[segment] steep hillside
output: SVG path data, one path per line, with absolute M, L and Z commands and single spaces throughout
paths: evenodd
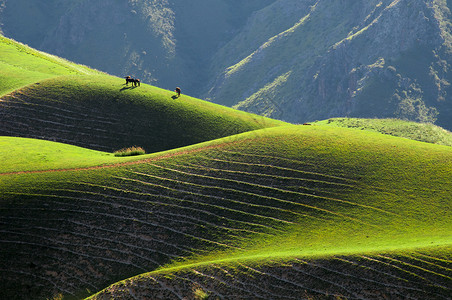
M 178 298 L 182 295 L 193 299 L 195 291 L 233 298 L 246 297 L 254 293 L 262 298 L 309 297 L 327 298 L 331 295 L 370 299 L 407 295 L 414 299 L 446 299 L 451 291 L 452 283 L 450 274 L 452 158 L 451 148 L 408 140 L 370 132 L 330 126 L 286 126 L 250 132 L 176 150 L 144 156 L 142 160 L 105 167 L 61 169 L 56 171 L 6 173 L 0 174 L 2 251 L 0 257 L 2 276 L 0 296 L 6 299 L 25 298 L 44 299 L 60 294 L 77 299 L 91 294 L 119 280 L 156 270 L 112 287 L 100 294 L 121 298 Z M 25 158 L 34 159 L 30 148 L 22 152 Z M 0 156 L 8 155 L 8 147 L 1 147 Z
M 258 0 L 240 1 L 236 0 L 160 1 L 143 0 L 111 1 L 104 0 L 62 1 L 1 0 L 0 17 L 3 33 L 41 49 L 119 76 L 131 74 L 151 84 L 168 89 L 180 86 L 191 95 L 251 112 L 295 123 L 302 123 L 334 117 L 394 117 L 423 122 L 433 122 L 451 131 L 452 109 L 450 93 L 451 27 L 450 0 L 374 0 L 357 2 L 352 0 Z

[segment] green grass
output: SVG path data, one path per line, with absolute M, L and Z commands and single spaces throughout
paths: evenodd
M 372 256 L 390 252 L 409 258 L 408 252 L 417 249 L 434 252 L 441 247 L 450 247 L 452 227 L 450 209 L 452 166 L 452 150 L 448 147 L 417 142 L 365 131 L 323 126 L 292 126 L 264 130 L 248 133 L 229 139 L 230 144 L 221 149 L 226 151 L 214 156 L 225 161 L 224 168 L 231 171 L 236 168 L 228 165 L 242 157 L 248 172 L 258 172 L 260 164 L 268 168 L 280 166 L 278 176 L 287 177 L 291 173 L 278 164 L 282 158 L 289 160 L 289 166 L 303 173 L 302 177 L 306 179 L 317 174 L 316 180 L 330 181 L 330 186 L 316 187 L 313 180 L 301 194 L 297 187 L 279 186 L 275 184 L 263 187 L 253 186 L 264 182 L 250 180 L 246 191 L 264 194 L 258 204 L 266 204 L 287 209 L 271 215 L 277 219 L 296 223 L 279 225 L 270 236 L 257 234 L 236 244 L 231 244 L 219 237 L 219 242 L 237 246 L 242 249 L 212 249 L 210 254 L 198 254 L 162 267 L 158 270 L 131 280 L 143 280 L 183 273 L 221 266 L 234 269 L 237 264 L 265 266 L 274 261 L 289 261 L 295 258 L 314 259 L 343 256 L 368 255 Z M 195 158 L 185 156 L 173 158 L 169 163 L 180 168 Z M 204 157 L 212 156 L 202 152 L 199 159 L 205 167 L 214 167 Z M 255 216 L 249 214 L 248 220 L 255 222 Z M 227 174 L 224 169 L 216 174 Z M 261 172 L 262 181 L 267 173 Z M 229 182 L 221 181 L 226 186 Z
M 334 118 L 322 121 L 315 122 L 315 124 L 359 129 L 360 130 L 364 130 L 378 132 L 385 134 L 406 138 L 418 141 L 437 144 L 441 145 L 452 146 L 452 133 L 438 126 L 428 123 L 419 123 L 401 120 L 399 119 L 372 119 L 350 118 Z
M 107 258 L 121 248 L 139 261 L 143 257 L 158 261 L 158 252 L 164 250 L 179 257 L 173 260 L 162 259 L 160 269 L 139 278 L 168 275 L 221 265 L 229 268 L 238 263 L 265 265 L 275 260 L 310 259 L 321 259 L 339 256 L 376 255 L 383 253 L 404 253 L 417 249 L 433 249 L 450 246 L 452 239 L 451 208 L 452 152 L 450 147 L 418 142 L 368 131 L 329 126 L 297 126 L 293 125 L 254 131 L 169 151 L 143 156 L 144 161 L 115 167 L 43 173 L 3 175 L 1 179 L 2 205 L 8 216 L 16 216 L 11 207 L 21 207 L 21 218 L 34 220 L 33 236 L 37 235 L 46 240 L 48 236 L 37 227 L 60 229 L 40 216 L 45 213 L 48 220 L 54 220 L 53 214 L 59 212 L 67 221 L 60 224 L 71 237 L 70 244 L 88 243 L 112 249 L 101 254 Z M 117 226 L 137 230 L 143 235 L 156 223 L 156 238 L 178 247 L 191 249 L 184 254 L 172 246 L 163 248 L 150 244 L 151 252 L 133 249 L 145 241 L 125 235 Z M 115 275 L 136 275 L 144 272 L 136 268 L 118 268 L 111 274 L 99 270 L 107 284 L 118 280 Z M 77 236 L 75 224 L 86 223 L 105 230 L 101 241 L 94 231 L 85 236 Z M 26 209 L 34 207 L 45 203 L 57 211 L 31 211 L 33 218 Z M 69 264 L 76 263 L 57 250 L 47 249 L 46 255 L 56 255 Z M 126 239 L 128 243 L 116 245 L 107 241 L 113 232 L 116 240 Z M 88 257 L 95 257 L 96 249 L 88 247 L 81 252 Z M 157 267 L 144 261 L 136 266 Z M 96 220 L 92 219 L 92 208 L 97 212 Z M 80 213 L 73 213 L 75 206 Z
M 0 79 L 0 96 L 24 86 L 44 79 L 62 75 L 79 74 L 90 75 L 101 73 L 84 66 L 75 64 L 55 56 L 50 55 L 43 52 L 38 51 L 20 43 L 0 35 Z
M 128 160 L 126 160 L 115 157 L 113 153 L 102 152 L 60 143 L 27 138 L 8 137 L 2 136 L 0 139 L 0 157 L 2 157 L 2 163 L 0 166 L 0 173 L 40 171 L 84 168 L 110 164 L 122 163 Z
M 4 38 L 0 46 L 5 71 L 2 78 L 13 72 L 17 80 L 6 79 L 1 87 L 2 130 L 10 135 L 65 141 L 66 144 L 28 138 L 0 137 L 0 224 L 1 240 L 0 265 L 6 275 L 0 284 L 0 298 L 11 299 L 20 297 L 44 299 L 61 294 L 66 299 L 81 299 L 101 290 L 95 297 L 113 297 L 160 298 L 253 297 L 261 293 L 268 298 L 280 297 L 304 298 L 401 296 L 410 293 L 414 298 L 447 297 L 451 287 L 452 202 L 452 151 L 450 147 L 450 133 L 433 126 L 391 120 L 335 119 L 317 122 L 310 126 L 297 126 L 220 106 L 184 95 L 177 99 L 171 97 L 175 93 L 143 84 L 140 88 L 125 87 L 122 79 L 98 73 L 46 55 Z M 150 154 L 117 158 L 111 151 L 131 145 L 142 145 Z
M 357 132 L 353 130 L 312 126 L 308 128 L 295 126 L 265 130 L 261 133 L 264 137 L 260 139 L 258 133 L 244 134 L 254 136 L 253 142 L 247 145 L 255 153 L 309 162 L 316 165 L 315 169 L 318 173 L 343 177 L 360 182 L 352 184 L 354 190 L 341 193 L 339 199 L 331 201 L 327 206 L 333 208 L 334 214 L 321 211 L 329 216 L 318 220 L 306 219 L 289 230 L 290 234 L 277 237 L 264 242 L 265 247 L 258 241 L 254 251 L 256 256 L 277 256 L 314 255 L 361 252 L 428 246 L 432 241 L 447 244 L 451 242 L 450 233 L 452 229 L 447 204 L 452 191 L 448 185 L 452 177 L 451 158 L 452 152 L 450 148 L 421 143 L 384 136 L 370 132 Z M 321 197 L 308 204 L 316 206 L 317 201 L 326 201 Z M 237 151 L 247 153 L 245 147 Z M 307 230 L 311 233 L 308 235 L 302 234 Z M 444 211 L 439 209 L 444 204 Z M 434 215 L 435 222 L 431 223 Z
M 124 86 L 124 80 L 115 77 L 103 75 L 94 75 L 88 76 L 77 75 L 73 76 L 61 76 L 44 80 L 15 91 L 12 95 L 4 96 L 5 104 L 11 103 L 15 106 L 5 108 L 4 122 L 12 124 L 8 132 L 13 135 L 54 139 L 89 148 L 110 152 L 132 145 L 142 146 L 148 153 L 172 149 L 243 132 L 268 127 L 285 125 L 286 123 L 239 111 L 183 95 L 179 98 L 171 99 L 175 93 L 144 84 L 139 87 Z M 17 122 L 27 125 L 22 127 L 13 126 Z

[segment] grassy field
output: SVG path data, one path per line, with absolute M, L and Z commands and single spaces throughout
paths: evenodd
M 184 95 L 173 100 L 174 93 L 144 84 L 136 88 L 125 86 L 123 80 L 94 71 L 89 75 L 72 68 L 72 64 L 47 56 L 11 42 L 2 42 L 0 49 L 10 49 L 10 57 L 25 55 L 21 82 L 4 84 L 0 105 L 0 158 L 0 245 L 0 299 L 84 299 L 222 299 L 448 299 L 452 291 L 452 148 L 448 144 L 450 133 L 427 125 L 390 120 L 336 119 L 317 122 L 310 126 L 292 125 L 223 107 Z M 143 146 L 148 154 L 124 157 L 115 157 L 112 151 L 131 146 Z M 54 59 L 62 69 L 51 71 Z M 432 130 L 442 133 L 432 139 Z M 44 66 L 36 60 L 45 60 Z

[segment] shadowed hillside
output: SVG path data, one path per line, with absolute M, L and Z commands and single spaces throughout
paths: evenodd
M 51 140 L 109 152 L 133 145 L 144 147 L 147 152 L 167 150 L 269 126 L 277 126 L 285 123 L 237 111 L 217 105 L 212 104 L 183 95 L 179 98 L 173 99 L 174 93 L 145 85 L 139 87 L 125 86 L 124 80 L 107 76 L 71 76 L 45 80 L 15 91 L 2 97 L 0 104 L 0 134 L 4 135 L 37 138 Z
M 451 251 L 450 247 L 437 249 L 433 251 L 422 249 L 400 253 L 367 254 L 350 256 L 337 255 L 333 257 L 316 259 L 309 258 L 305 259 L 275 260 L 266 263 L 245 261 L 228 265 L 214 264 L 207 266 L 193 266 L 183 270 L 156 272 L 132 278 L 111 286 L 90 299 L 167 299 L 204 299 L 201 297 L 233 299 L 381 299 L 447 299 L 450 292 L 450 257 L 447 253 Z

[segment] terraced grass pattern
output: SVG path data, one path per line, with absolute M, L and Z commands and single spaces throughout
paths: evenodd
M 172 93 L 143 84 L 138 88 L 127 88 L 121 79 L 87 70 L 90 74 L 52 74 L 39 79 L 23 74 L 25 85 L 8 87 L 0 99 L 0 153 L 0 246 L 0 299 L 393 299 L 450 299 L 452 292 L 452 148 L 446 143 L 451 133 L 443 131 L 440 139 L 426 140 L 422 124 L 383 120 L 350 119 L 323 121 L 308 126 L 294 125 L 225 108 L 183 95 L 177 100 L 171 98 Z M 132 145 L 142 146 L 149 155 L 118 157 L 111 152 Z M 13 41 L 3 39 L 0 49 L 12 49 Z M 28 60 L 44 59 L 30 49 Z M 414 131 L 423 136 L 418 142 L 406 132 Z

